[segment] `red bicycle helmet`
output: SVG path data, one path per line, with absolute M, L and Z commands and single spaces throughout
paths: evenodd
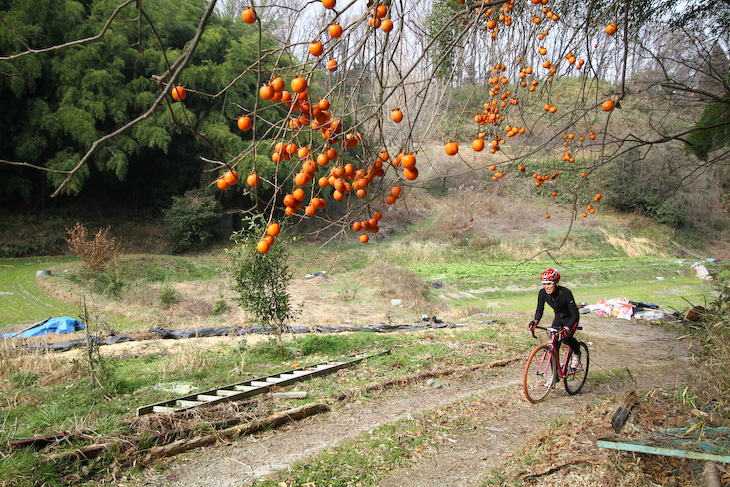
M 544 271 L 541 275 L 541 280 L 543 284 L 556 283 L 560 280 L 560 273 L 556 270 L 551 268 Z

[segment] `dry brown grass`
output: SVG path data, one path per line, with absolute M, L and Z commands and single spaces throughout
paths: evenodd
M 424 309 L 428 304 L 428 285 L 422 278 L 413 272 L 403 267 L 397 266 L 384 266 L 376 264 L 364 270 L 363 274 L 367 276 L 372 285 L 378 290 L 378 294 L 384 297 L 401 299 L 404 306 L 414 309 Z
M 37 350 L 33 351 L 22 347 L 23 344 L 29 344 L 28 340 L 12 339 L 4 339 L 0 344 L 0 390 L 12 384 L 20 374 L 31 374 L 35 376 L 40 384 L 46 386 L 56 385 L 80 378 L 80 369 L 66 359 Z M 9 389 L 16 389 L 13 385 Z
M 699 367 L 693 390 L 697 397 L 695 406 L 703 413 L 698 413 L 711 424 L 718 423 L 730 424 L 730 326 L 727 319 L 727 315 L 721 316 L 709 312 L 706 320 L 696 326 L 694 335 L 700 346 L 699 351 L 702 361 Z
M 613 234 L 606 228 L 600 228 L 599 230 L 605 237 L 608 243 L 617 249 L 619 249 L 625 253 L 628 257 L 638 257 L 648 255 L 656 255 L 660 253 L 657 244 L 645 238 L 639 238 L 635 237 L 621 238 L 620 236 Z

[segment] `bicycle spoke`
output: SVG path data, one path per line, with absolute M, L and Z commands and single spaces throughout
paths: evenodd
M 527 362 L 523 378 L 523 386 L 526 397 L 530 402 L 535 403 L 542 401 L 548 394 L 557 380 L 556 365 L 551 348 L 547 345 L 541 345 L 532 352 Z
M 567 372 L 564 378 L 564 386 L 569 395 L 576 395 L 582 388 L 588 375 L 589 363 L 590 359 L 588 349 L 584 342 L 579 342 L 579 348 L 581 352 L 580 357 L 580 364 L 578 368 L 574 369 L 568 367 Z

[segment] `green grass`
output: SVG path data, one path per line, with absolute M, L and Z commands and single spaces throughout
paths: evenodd
M 603 298 L 625 297 L 631 300 L 657 304 L 667 311 L 687 309 L 690 305 L 705 305 L 713 294 L 712 282 L 697 279 L 690 262 L 667 261 L 663 258 L 637 257 L 587 259 L 554 263 L 546 262 L 454 263 L 414 265 L 409 268 L 429 282 L 441 281 L 449 288 L 468 292 L 475 297 L 459 299 L 453 306 L 467 308 L 482 305 L 486 302 L 500 302 L 500 311 L 525 311 L 534 310 L 538 287 L 536 278 L 545 267 L 554 266 L 559 268 L 563 276 L 562 284 L 571 289 L 577 302 L 592 304 Z
M 393 469 L 411 464 L 414 460 L 414 453 L 435 444 L 432 436 L 423 434 L 425 418 L 413 418 L 377 428 L 369 434 L 360 436 L 356 439 L 343 441 L 329 452 L 318 455 L 311 461 L 298 463 L 292 466 L 286 478 L 293 481 L 292 485 L 302 485 L 310 482 L 314 485 L 325 485 L 333 487 L 346 487 L 356 485 L 366 486 L 377 485 L 377 481 Z M 281 485 L 281 477 L 270 480 L 258 481 L 254 485 L 261 487 L 276 487 Z
M 44 276 L 37 277 L 35 272 L 56 267 L 62 273 L 62 265 L 79 261 L 74 257 L 42 257 L 38 258 L 14 259 L 0 260 L 0 326 L 11 324 L 25 324 L 30 325 L 50 317 L 59 316 L 67 316 L 78 317 L 80 307 L 61 300 L 50 297 L 43 292 L 37 284 L 37 280 L 49 278 Z
M 447 306 L 473 321 L 487 316 L 503 321 L 498 327 L 473 330 L 463 329 L 447 335 L 438 331 L 409 334 L 357 333 L 325 336 L 312 334 L 286 340 L 283 358 L 274 339 L 243 349 L 234 344 L 204 351 L 192 347 L 180 352 L 109 358 L 112 374 L 105 390 L 91 390 L 84 359 L 65 365 L 68 374 L 51 381 L 40 368 L 0 369 L 0 401 L 9 406 L 0 413 L 0 441 L 53 432 L 82 425 L 109 436 L 130 434 L 121 422 L 134 414 L 135 408 L 181 395 L 163 390 L 164 383 L 186 383 L 202 391 L 356 353 L 392 349 L 391 355 L 372 358 L 337 375 L 314 378 L 306 384 L 309 399 L 287 403 L 287 407 L 313 401 L 332 402 L 333 395 L 370 384 L 429 370 L 476 364 L 522 354 L 535 345 L 527 333 L 515 334 L 515 321 L 526 322 L 535 309 L 539 273 L 547 267 L 558 267 L 578 302 L 594 303 L 602 298 L 621 297 L 658 304 L 666 310 L 687 308 L 690 302 L 703 305 L 713 291 L 710 282 L 698 280 L 688 262 L 680 262 L 660 256 L 625 257 L 600 234 L 585 228 L 573 234 L 583 255 L 601 255 L 595 257 L 519 262 L 509 248 L 523 250 L 521 241 L 508 242 L 511 246 L 440 235 L 440 239 L 428 240 L 428 232 L 411 225 L 373 246 L 346 241 L 336 251 L 303 241 L 294 242 L 292 267 L 297 275 L 324 270 L 332 279 L 323 285 L 339 291 L 350 307 L 372 306 L 383 290 L 421 287 L 437 280 L 445 284 L 443 289 L 428 289 L 428 305 L 437 314 Z M 397 422 L 343 444 L 292 469 L 289 479 L 297 485 L 308 482 L 324 485 L 375 485 L 384 472 L 410 462 L 440 428 L 468 428 L 471 420 L 459 414 L 446 426 L 424 415 Z M 77 258 L 0 260 L 0 324 L 31 323 L 55 315 L 79 315 L 76 305 L 47 298 L 36 284 L 36 270 L 53 268 L 53 278 L 64 286 L 80 288 L 86 284 Z M 180 281 L 221 279 L 219 255 L 202 256 L 128 255 L 121 258 L 116 277 L 97 276 L 100 294 L 113 284 L 124 286 L 140 283 L 171 285 Z M 34 485 L 33 477 L 52 480 L 55 470 L 22 453 L 12 453 L 0 470 L 0 478 L 13 478 L 18 485 Z M 617 380 L 613 374 L 592 369 L 590 380 L 599 382 Z M 468 291 L 472 297 L 442 301 L 453 291 Z M 140 329 L 133 315 L 125 320 L 124 330 Z M 385 263 L 389 270 L 381 275 L 373 270 Z M 483 343 L 497 343 L 498 353 L 484 347 Z M 277 485 L 283 477 L 260 485 Z M 359 395 L 364 402 L 374 393 Z M 38 362 L 55 358 L 38 356 Z M 428 224 L 438 227 L 438 217 Z
M 0 260 L 0 327 L 10 324 L 32 324 L 50 317 L 65 316 L 79 317 L 81 303 L 75 304 L 50 297 L 44 293 L 37 283 L 37 279 L 58 279 L 65 280 L 74 285 L 86 288 L 88 281 L 82 272 L 82 262 L 76 257 L 44 257 L 38 258 Z M 183 281 L 212 279 L 220 274 L 220 265 L 212 259 L 161 255 L 122 256 L 114 272 L 110 267 L 106 272 L 93 275 L 94 291 L 98 297 L 108 293 L 112 285 L 117 286 L 117 291 L 138 282 L 167 283 Z M 36 270 L 52 269 L 52 276 L 36 277 Z

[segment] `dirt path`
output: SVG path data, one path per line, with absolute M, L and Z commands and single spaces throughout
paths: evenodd
M 570 397 L 560 387 L 543 404 L 531 405 L 523 399 L 521 390 L 522 362 L 500 370 L 473 372 L 460 377 L 443 378 L 445 388 L 435 389 L 420 383 L 388 392 L 363 404 L 353 401 L 339 406 L 332 412 L 312 417 L 276 430 L 238 439 L 230 443 L 190 452 L 164 461 L 167 468 L 163 472 L 148 470 L 147 478 L 135 485 L 176 487 L 211 486 L 227 487 L 249 485 L 256 479 L 322 452 L 341 441 L 365 434 L 377 427 L 461 400 L 487 398 L 495 406 L 479 420 L 479 430 L 439 440 L 437 450 L 423 456 L 410 467 L 393 471 L 378 483 L 383 487 L 414 486 L 424 487 L 477 485 L 490 469 L 499 466 L 524 445 L 528 439 L 543 430 L 557 418 L 573 414 L 589 402 L 610 396 L 621 397 L 632 388 L 674 387 L 685 380 L 691 362 L 676 335 L 640 322 L 586 316 L 581 320 L 585 328 L 581 338 L 590 344 L 592 376 L 581 395 Z

